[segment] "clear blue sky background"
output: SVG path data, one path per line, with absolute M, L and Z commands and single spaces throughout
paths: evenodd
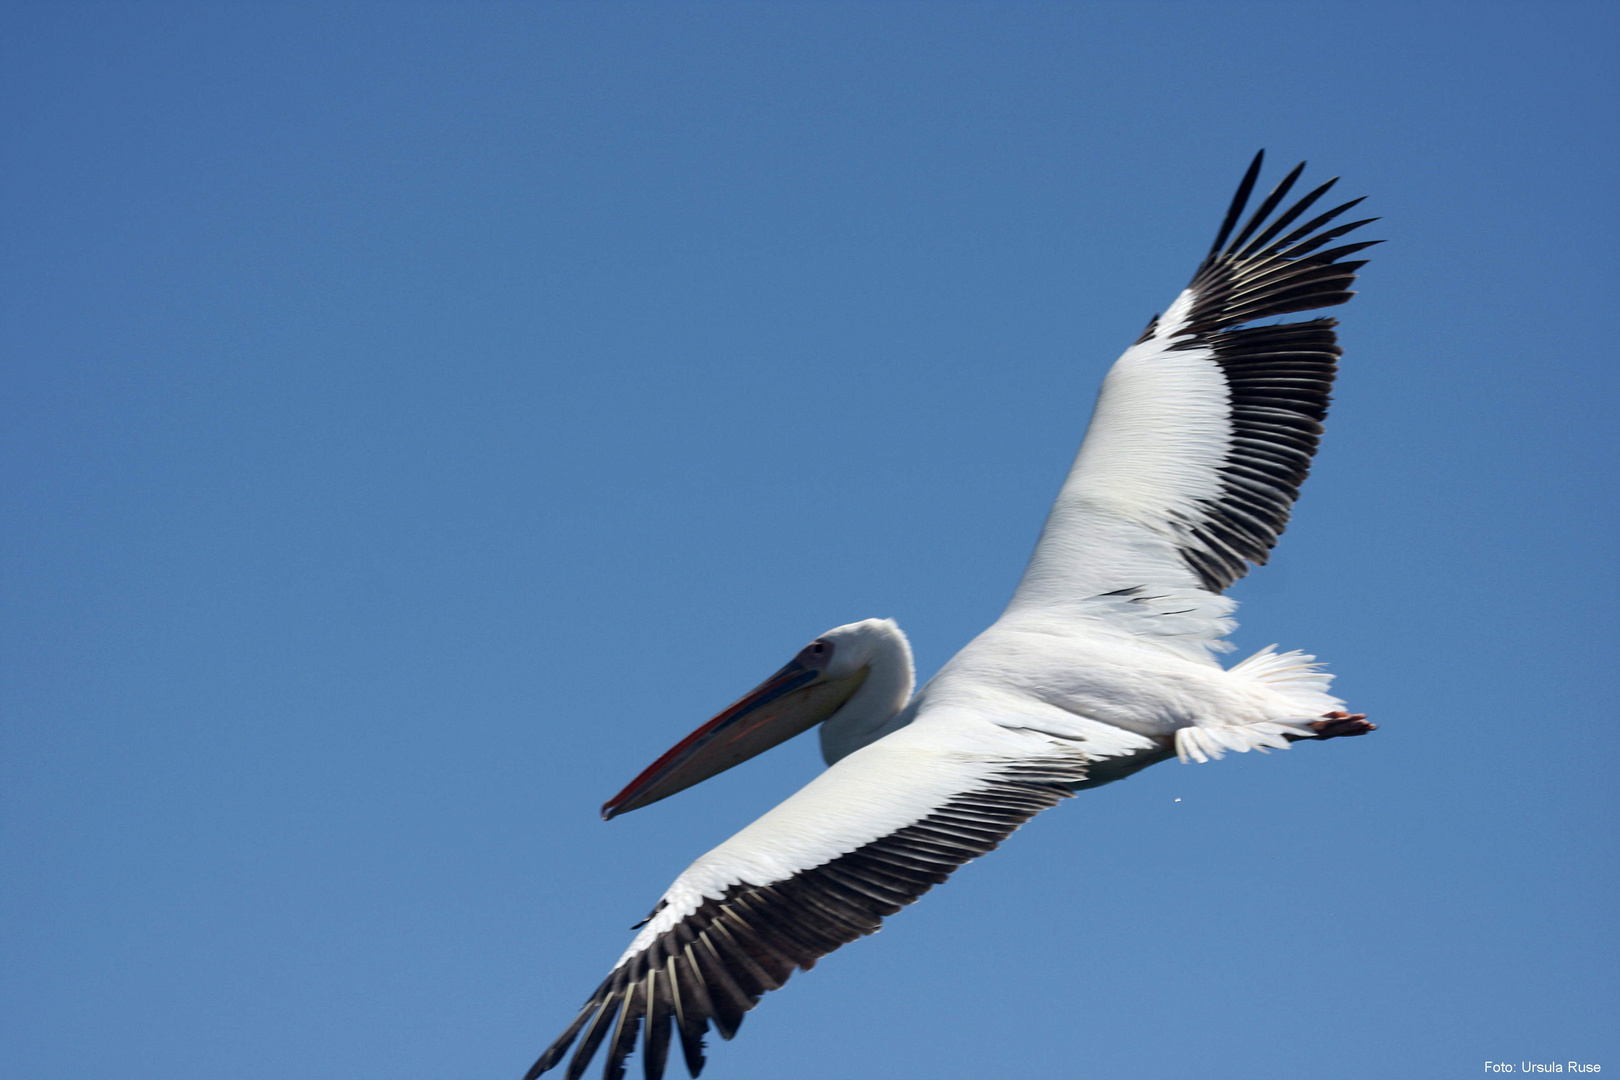
M 1185 283 L 1255 148 L 1369 195 L 1381 246 L 1343 320 L 1347 357 L 1325 448 L 1275 562 L 1240 585 L 1243 652 L 1275 641 L 1328 658 L 1344 695 L 1383 726 L 1376 736 L 1195 767 L 1170 763 L 1062 805 L 888 924 L 764 1001 L 706 1077 L 826 1078 L 1472 1076 L 1486 1059 L 1620 1062 L 1616 921 L 1616 294 L 1616 14 L 1603 4 L 115 5 L 9 3 L 0 14 L 4 515 L 2 1071 L 16 1080 L 514 1079 L 563 1026 L 676 872 L 818 771 L 807 739 L 656 807 L 603 825 L 596 807 L 667 746 L 831 625 L 873 615 L 899 618 L 928 674 L 1000 611 L 1075 448 L 1104 368 Z

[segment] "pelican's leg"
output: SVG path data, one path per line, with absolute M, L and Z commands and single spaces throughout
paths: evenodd
M 1376 729 L 1377 725 L 1371 723 L 1366 720 L 1366 714 L 1352 714 L 1341 711 L 1325 713 L 1323 718 L 1312 722 L 1310 726 L 1319 733 L 1314 736 L 1304 736 L 1286 735 L 1290 742 L 1312 739 L 1323 740 L 1340 737 L 1349 737 L 1363 735 Z

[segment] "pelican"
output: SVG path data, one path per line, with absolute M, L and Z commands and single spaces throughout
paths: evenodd
M 1224 590 L 1267 556 L 1285 525 L 1318 443 L 1340 354 L 1331 319 L 1246 325 L 1347 302 L 1366 242 L 1327 246 L 1376 218 L 1335 224 L 1360 198 L 1297 223 L 1336 183 L 1330 179 L 1279 212 L 1305 166 L 1294 167 L 1244 221 L 1264 152 L 1245 173 L 1210 250 L 1189 285 L 1113 365 L 1103 382 L 1085 437 L 1006 611 L 917 691 L 909 641 L 892 620 L 867 618 L 816 637 L 780 670 L 665 753 L 602 808 L 607 819 L 669 797 L 817 725 L 827 769 L 801 790 L 695 862 L 674 881 L 572 1024 L 536 1061 L 525 1080 L 557 1067 L 578 1040 L 565 1076 L 578 1080 L 605 1043 L 605 1078 L 622 1078 L 640 1035 L 647 1080 L 662 1078 L 675 1036 L 692 1078 L 701 1071 L 708 1028 L 729 1041 L 760 997 L 840 946 L 868 934 L 963 864 L 990 851 L 1033 815 L 1086 788 L 1107 784 L 1174 756 L 1193 763 L 1373 731 L 1363 714 L 1347 714 L 1314 656 L 1269 647 L 1227 669 L 1215 660 L 1235 626 Z

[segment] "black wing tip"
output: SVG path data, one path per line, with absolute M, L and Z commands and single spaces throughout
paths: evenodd
M 1293 188 L 1306 166 L 1306 162 L 1302 161 L 1283 177 L 1254 212 L 1242 230 L 1231 242 L 1225 253 L 1229 255 L 1236 253 L 1265 221 Z M 1306 199 L 1312 198 L 1307 194 Z
M 554 1048 L 548 1050 L 540 1056 L 524 1075 L 522 1080 L 534 1080 L 557 1066 L 566 1054 L 566 1046 L 559 1052 L 553 1052 Z
M 565 1032 L 544 1051 L 524 1075 L 523 1080 L 534 1080 L 544 1073 L 556 1067 L 566 1055 L 568 1050 L 588 1020 L 599 1010 L 601 1003 L 600 989 L 584 1006 Z
M 1333 306 L 1349 300 L 1356 270 L 1366 263 L 1339 261 L 1382 241 L 1368 241 L 1321 250 L 1333 241 L 1378 219 L 1373 217 L 1342 224 L 1332 223 L 1366 197 L 1354 198 L 1287 231 L 1339 180 L 1336 176 L 1288 204 L 1286 198 L 1307 164 L 1302 162 L 1292 168 L 1239 227 L 1256 184 L 1262 155 L 1258 153 L 1239 185 L 1212 250 L 1199 267 L 1190 286 L 1194 301 L 1183 322 L 1173 328 L 1156 328 L 1176 338 L 1175 348 L 1195 348 L 1210 344 L 1214 335 L 1263 318 Z
M 1228 211 L 1209 253 L 1209 258 L 1213 259 L 1221 250 L 1241 216 L 1261 171 L 1266 151 L 1262 148 L 1256 154 L 1248 168 L 1229 206 Z

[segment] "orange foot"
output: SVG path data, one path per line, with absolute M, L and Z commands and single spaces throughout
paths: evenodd
M 1312 722 L 1310 726 L 1319 734 L 1315 737 L 1322 740 L 1340 737 L 1360 736 L 1376 729 L 1377 725 L 1367 722 L 1365 714 L 1352 714 L 1341 711 L 1334 711 L 1324 714 L 1323 719 Z

